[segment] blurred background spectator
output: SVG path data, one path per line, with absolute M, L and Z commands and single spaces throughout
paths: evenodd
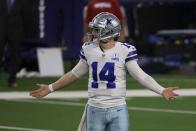
M 11 87 L 15 87 L 17 86 L 16 81 L 16 73 L 18 72 L 21 61 L 20 54 L 20 46 L 24 39 L 27 39 L 32 38 L 35 32 L 35 28 L 34 24 L 35 20 L 35 15 L 33 15 L 34 9 L 35 8 L 33 0 L 0 0 L 0 62 L 1 68 L 5 67 L 9 75 L 8 78 L 8 86 Z
M 121 36 L 120 41 L 133 44 L 137 47 L 139 56 L 140 56 L 139 61 L 140 66 L 148 73 L 172 73 L 195 74 L 196 52 L 195 54 L 196 46 L 196 16 L 196 4 L 195 0 L 86 0 L 79 2 L 76 0 L 58 0 L 54 1 L 48 0 L 31 0 L 34 2 L 35 16 L 27 15 L 30 18 L 34 18 L 36 23 L 34 29 L 37 32 L 36 37 L 23 39 L 22 44 L 15 44 L 20 45 L 21 61 L 20 65 L 15 63 L 20 60 L 15 59 L 14 65 L 15 70 L 18 68 L 23 69 L 27 69 L 27 71 L 38 71 L 37 48 L 46 48 L 57 47 L 62 49 L 65 68 L 70 68 L 74 66 L 74 62 L 69 63 L 78 59 L 79 54 L 83 41 L 87 41 L 85 35 L 88 30 L 88 23 L 98 12 L 105 11 L 111 12 L 118 16 L 121 21 L 123 29 Z M 0 29 L 1 50 L 4 50 L 5 44 L 11 45 L 12 39 L 7 39 L 11 37 L 4 37 L 7 32 L 2 20 L 4 15 L 3 14 L 7 7 L 6 0 L 0 0 L 1 4 L 0 13 Z M 34 30 L 27 24 L 31 24 L 30 19 L 24 24 L 30 28 L 25 28 L 25 32 L 20 33 L 16 33 L 18 36 L 15 42 L 20 43 L 22 38 L 20 35 L 27 35 L 26 30 Z M 22 25 L 17 25 L 18 29 L 11 24 L 7 29 L 13 29 L 14 32 L 23 30 Z M 17 13 L 17 9 L 24 9 L 22 8 L 16 8 L 16 6 L 12 6 L 13 10 L 9 13 Z M 12 51 L 6 50 L 6 56 L 10 56 Z M 21 0 L 21 3 L 31 3 L 30 0 L 25 1 Z M 15 20 L 14 24 L 22 24 L 21 23 Z M 5 18 L 9 18 L 7 14 Z M 15 3 L 19 0 L 15 0 L 14 3 Z M 14 49 L 20 48 L 18 46 Z
M 118 41 L 125 42 L 125 39 L 127 35 L 128 37 L 126 21 L 125 11 L 124 13 L 124 8 L 119 4 L 118 0 L 89 0 L 88 4 L 84 7 L 84 33 L 83 42 L 87 41 L 87 38 L 86 33 L 90 31 L 89 30 L 88 25 L 91 20 L 98 14 L 102 12 L 109 12 L 113 14 L 118 17 L 121 22 L 122 28 L 121 34 Z

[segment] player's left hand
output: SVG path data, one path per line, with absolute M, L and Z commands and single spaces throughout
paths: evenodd
M 177 88 L 178 90 L 178 87 L 167 87 L 169 88 L 165 88 L 162 93 L 162 96 L 167 100 L 174 100 L 178 95 L 178 94 L 174 92 Z

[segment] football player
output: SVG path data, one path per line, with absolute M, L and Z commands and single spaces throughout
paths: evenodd
M 175 99 L 177 95 L 174 91 L 177 88 L 173 87 L 165 88 L 158 84 L 152 77 L 147 74 L 138 66 L 137 61 L 137 51 L 135 47 L 129 44 L 118 42 L 117 40 L 120 34 L 121 26 L 118 18 L 112 14 L 107 12 L 102 12 L 94 17 L 94 19 L 88 24 L 91 29 L 91 33 L 89 35 L 89 41 L 83 45 L 80 54 L 80 60 L 76 66 L 69 72 L 67 73 L 58 80 L 50 85 L 40 84 L 37 86 L 41 87 L 37 90 L 30 92 L 30 95 L 37 98 L 41 98 L 56 90 L 65 86 L 73 82 L 83 75 L 89 72 L 88 91 L 88 100 L 86 108 L 86 124 L 84 124 L 88 131 L 128 131 L 130 126 L 129 125 L 129 118 L 128 111 L 125 99 L 126 93 L 126 73 L 128 70 L 128 73 L 143 85 L 153 91 L 163 96 L 165 99 L 170 100 Z

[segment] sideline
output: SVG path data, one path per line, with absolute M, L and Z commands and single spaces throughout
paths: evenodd
M 44 99 L 57 99 L 74 98 L 87 98 L 88 94 L 87 95 L 87 91 L 58 91 L 54 92 L 45 97 Z M 127 90 L 126 95 L 128 97 L 159 97 L 161 96 L 147 89 L 139 89 L 137 90 L 133 89 L 131 90 Z M 33 97 L 29 96 L 29 92 L 25 92 L 19 91 L 21 92 L 0 92 L 0 99 L 34 99 Z M 181 96 L 196 96 L 196 89 L 179 89 L 175 91 Z

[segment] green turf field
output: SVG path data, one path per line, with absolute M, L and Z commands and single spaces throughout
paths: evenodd
M 16 127 L 24 128 L 52 130 L 65 131 L 76 131 L 78 125 L 81 117 L 86 100 L 72 99 L 73 100 L 66 99 L 68 100 L 0 100 L 0 106 L 1 104 L 0 113 L 1 118 L 0 121 L 0 130 L 2 131 L 6 130 L 1 128 L 1 126 Z M 157 97 L 156 98 L 152 97 L 153 98 L 128 98 L 128 103 L 132 128 L 131 126 L 132 131 L 196 131 L 196 97 L 189 97 L 179 98 L 175 101 L 171 101 L 169 102 Z
M 86 100 L 84 99 L 69 99 L 59 100 L 55 99 L 49 100 L 23 99 L 21 100 L 0 100 L 0 131 L 8 131 L 12 130 L 23 131 L 36 131 L 39 129 L 43 129 L 39 131 L 49 130 L 68 131 L 76 131 L 83 111 Z M 131 131 L 196 131 L 196 97 L 180 97 L 174 101 L 166 101 L 159 97 L 148 97 L 144 98 L 138 97 L 134 97 L 132 98 L 127 98 L 127 103 L 128 103 L 131 121 Z M 7 76 L 3 75 L 0 79 L 0 92 L 9 91 L 28 91 L 36 89 L 35 83 L 51 83 L 58 78 L 22 78 L 18 79 L 18 88 L 8 88 L 6 85 L 6 80 Z M 154 77 L 158 82 L 164 86 L 178 86 L 181 88 L 196 88 L 196 76 L 189 76 L 167 75 L 156 75 L 152 77 Z M 87 90 L 87 75 L 73 84 L 61 90 Z M 128 76 L 127 85 L 128 89 L 143 89 L 143 87 L 134 80 Z

